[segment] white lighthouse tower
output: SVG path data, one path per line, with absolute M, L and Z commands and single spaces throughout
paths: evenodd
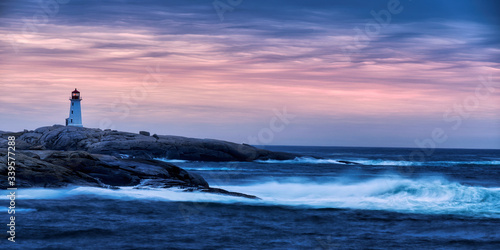
M 70 100 L 71 102 L 69 118 L 66 119 L 66 126 L 72 126 L 83 127 L 82 123 L 81 106 L 81 100 L 80 93 L 75 87 L 75 89 L 72 93 Z

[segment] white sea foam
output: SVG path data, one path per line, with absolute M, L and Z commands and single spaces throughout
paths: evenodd
M 113 199 L 136 200 L 153 200 L 195 202 L 199 203 L 212 202 L 229 204 L 234 203 L 244 203 L 252 205 L 278 205 L 317 208 L 346 208 L 432 214 L 456 214 L 500 218 L 500 187 L 493 188 L 469 186 L 437 178 L 409 179 L 398 177 L 385 177 L 376 179 L 357 181 L 339 178 L 328 182 L 313 182 L 309 180 L 299 178 L 289 179 L 280 182 L 276 181 L 264 182 L 248 185 L 219 186 L 224 189 L 258 196 L 263 200 L 252 200 L 244 198 L 198 192 L 184 192 L 179 189 L 134 189 L 130 187 L 126 187 L 116 190 L 88 187 L 81 187 L 69 189 L 44 189 L 40 188 L 28 189 L 20 189 L 17 199 L 64 199 L 81 195 Z M 8 198 L 1 192 L 3 201 Z
M 466 186 L 455 182 L 450 182 L 443 179 L 431 178 L 415 180 L 391 177 L 358 182 L 351 182 L 339 181 L 326 183 L 280 182 L 270 182 L 247 186 L 223 186 L 224 189 L 252 194 L 262 198 L 264 203 L 297 206 L 309 206 L 317 208 L 349 208 L 406 212 L 441 214 L 447 214 L 480 215 L 500 218 L 500 188 L 493 188 Z
M 249 169 L 233 168 L 227 167 L 182 167 L 183 169 L 188 170 L 206 171 L 244 171 L 246 172 L 255 170 Z
M 261 160 L 256 162 L 263 163 L 267 163 L 274 164 L 278 163 L 291 164 L 305 164 L 344 164 L 346 163 L 341 161 L 347 161 L 364 165 L 379 166 L 420 166 L 429 165 L 436 166 L 459 165 L 500 165 L 500 161 L 495 160 L 489 161 L 428 161 L 424 162 L 416 161 L 397 161 L 393 160 L 373 159 L 318 159 L 310 157 L 298 157 L 292 160 Z
M 380 160 L 382 159 L 376 160 L 357 159 L 352 161 L 363 165 L 382 166 L 419 166 L 425 163 L 423 162 L 401 161 L 385 160 Z
M 308 157 L 298 157 L 292 160 L 258 160 L 255 162 L 264 163 L 302 163 L 321 164 L 328 164 L 330 163 L 339 164 L 341 163 L 337 160 L 333 159 L 319 159 Z
M 500 165 L 500 161 L 427 161 L 423 162 L 415 161 L 400 161 L 380 160 L 353 160 L 353 162 L 359 163 L 364 165 L 387 166 L 423 166 L 427 165 L 434 166 L 441 166 L 462 165 Z
M 16 208 L 14 209 L 16 214 L 22 213 L 26 213 L 38 211 L 36 209 L 20 208 Z M 8 214 L 9 208 L 7 207 L 0 207 L 0 212 L 3 213 Z M 16 215 L 13 213 L 11 214 L 9 215 Z
M 181 163 L 190 162 L 186 160 L 175 159 L 159 158 L 153 158 L 156 160 L 172 163 Z
M 106 189 L 94 187 L 75 187 L 73 188 L 51 189 L 38 188 L 22 189 L 18 189 L 16 200 L 43 199 L 66 199 L 70 197 L 87 196 L 95 196 L 103 198 L 130 200 L 134 200 L 138 199 L 145 200 L 183 201 L 204 202 L 214 202 L 229 203 L 249 200 L 245 198 L 236 197 L 199 192 L 186 192 L 182 189 L 177 188 L 163 189 L 158 188 L 138 189 L 131 187 L 122 187 L 119 189 Z M 6 191 L 0 191 L 0 200 L 6 200 L 8 199 Z

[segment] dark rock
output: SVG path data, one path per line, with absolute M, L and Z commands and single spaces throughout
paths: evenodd
M 142 135 L 146 136 L 150 136 L 150 132 L 144 131 L 140 131 L 139 134 Z
M 93 154 L 83 151 L 25 150 L 16 151 L 16 187 L 20 188 L 35 187 L 58 188 L 72 185 L 79 186 L 90 186 L 117 189 L 117 186 L 134 186 L 138 188 L 169 188 L 176 187 L 191 191 L 199 191 L 255 199 L 259 199 L 254 196 L 210 187 L 203 177 L 189 172 L 172 164 L 156 160 L 136 159 L 122 159 L 107 155 Z M 7 149 L 0 149 L 0 175 L 7 176 Z M 5 189 L 9 187 L 8 178 L 0 178 L 0 188 Z
M 355 162 L 348 161 L 342 160 L 341 160 L 337 162 L 350 165 L 362 165 L 362 164 Z
M 30 154 L 24 154 L 18 151 L 16 153 L 16 165 L 15 170 L 16 176 L 16 187 L 63 187 L 71 184 L 85 186 L 100 186 L 99 182 L 94 178 L 88 175 L 79 173 L 71 169 L 64 166 L 60 166 L 37 158 L 41 157 L 30 157 Z M 4 149 L 0 149 L 0 174 L 3 176 L 7 176 L 8 169 L 7 166 L 7 156 L 6 158 L 7 151 Z M 0 188 L 4 189 L 8 187 L 7 177 L 0 179 Z
M 92 129 L 88 128 L 56 125 L 57 126 L 42 127 L 32 131 L 16 133 L 17 137 L 16 143 L 18 148 L 26 150 L 33 149 L 84 151 L 91 153 L 112 155 L 118 157 L 126 154 L 132 158 L 152 159 L 157 158 L 164 158 L 197 161 L 233 161 L 276 160 L 290 160 L 300 156 L 298 155 L 271 151 L 257 148 L 247 144 L 238 144 L 230 142 L 210 139 L 199 139 L 176 136 L 155 135 L 151 136 L 145 136 L 145 133 L 139 134 L 109 130 Z M 1 140 L 6 140 L 6 136 L 14 133 L 4 133 L 0 134 Z M 7 143 L 1 143 L 0 147 L 6 147 Z
M 16 181 L 17 187 L 62 187 L 70 185 L 113 188 L 115 186 L 135 186 L 139 188 L 156 187 L 164 188 L 173 187 L 178 187 L 186 189 L 255 199 L 257 197 L 210 187 L 203 177 L 186 171 L 172 164 L 156 160 L 154 158 L 164 158 L 197 161 L 233 161 L 276 160 L 290 160 L 301 156 L 292 154 L 270 151 L 257 148 L 247 144 L 238 144 L 230 142 L 210 139 L 199 139 L 176 136 L 156 135 L 150 136 L 149 132 L 143 131 L 138 134 L 106 129 L 104 130 L 69 126 L 56 125 L 39 128 L 33 131 L 13 132 L 0 131 L 0 174 L 7 176 L 7 136 L 16 136 Z M 0 188 L 8 188 L 7 178 L 0 179 Z
M 233 196 L 246 198 L 253 199 L 259 199 L 260 201 L 260 198 L 256 196 L 246 194 L 235 192 L 231 192 L 223 189 L 217 188 L 209 188 L 205 189 L 200 190 L 203 192 L 219 194 L 228 195 Z
M 44 151 L 16 151 L 16 173 L 17 187 L 63 187 L 71 184 L 85 186 L 102 186 L 102 184 L 113 186 L 134 186 L 140 184 L 142 180 L 148 179 L 166 183 L 177 183 L 176 186 L 203 188 L 209 188 L 208 184 L 201 176 L 189 173 L 183 169 L 169 163 L 153 160 L 142 160 L 120 159 L 112 156 L 92 154 L 82 151 Z M 7 151 L 4 149 L 0 151 L 0 174 L 7 176 L 7 168 L 6 155 Z M 8 186 L 7 177 L 0 180 L 0 187 L 5 188 Z

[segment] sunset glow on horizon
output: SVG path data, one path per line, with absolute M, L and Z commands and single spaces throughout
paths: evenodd
M 285 110 L 295 118 L 281 130 L 275 132 L 270 140 L 260 144 L 287 145 L 379 146 L 415 147 L 415 141 L 430 137 L 434 128 L 442 128 L 449 138 L 438 147 L 500 148 L 500 64 L 499 17 L 492 10 L 499 6 L 493 1 L 459 1 L 452 4 L 446 1 L 400 1 L 401 13 L 391 15 L 391 21 L 357 48 L 357 27 L 362 29 L 375 18 L 370 13 L 387 9 L 387 1 L 344 3 L 338 1 L 244 1 L 220 19 L 210 1 L 93 1 L 73 0 L 57 6 L 58 10 L 42 24 L 29 27 L 22 20 L 32 20 L 43 8 L 35 1 L 7 1 L 0 4 L 0 55 L 0 104 L 1 130 L 17 131 L 55 124 L 63 124 L 68 115 L 70 93 L 76 88 L 81 91 L 84 127 L 107 128 L 135 132 L 146 130 L 152 133 L 221 139 L 249 144 L 249 137 L 257 137 L 263 128 L 268 128 L 277 111 Z

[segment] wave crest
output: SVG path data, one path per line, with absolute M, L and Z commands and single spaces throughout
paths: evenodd
M 500 218 L 500 188 L 492 188 L 468 186 L 440 179 L 425 179 L 413 180 L 396 177 L 394 178 L 382 178 L 353 183 L 347 183 L 340 181 L 327 183 L 271 182 L 242 187 L 243 186 L 225 186 L 221 188 L 254 194 L 265 201 L 283 205 L 304 205 L 319 208 L 349 208 L 375 210 L 385 210 L 403 212 L 439 214 L 479 215 Z
M 261 160 L 256 162 L 262 163 L 277 164 L 275 163 L 290 164 L 336 164 L 351 165 L 347 163 L 376 166 L 421 166 L 425 165 L 438 166 L 461 165 L 500 165 L 500 161 L 495 160 L 489 161 L 405 161 L 403 160 L 399 161 L 395 160 L 373 159 L 320 159 L 309 157 L 298 157 L 292 160 Z
M 333 181 L 320 183 L 300 178 L 290 179 L 280 182 L 275 181 L 258 183 L 249 185 L 217 186 L 224 189 L 258 196 L 263 200 L 251 200 L 243 198 L 198 192 L 184 192 L 180 189 L 134 189 L 130 187 L 124 187 L 118 190 L 114 190 L 90 187 L 51 190 L 39 188 L 33 189 L 19 190 L 19 199 L 65 199 L 69 197 L 77 198 L 82 195 L 113 199 L 130 200 L 143 199 L 166 201 L 195 202 L 210 202 L 232 204 L 296 206 L 315 208 L 343 208 L 392 211 L 408 213 L 437 214 L 457 214 L 467 216 L 474 216 L 500 218 L 500 187 L 493 188 L 470 186 L 437 178 L 409 179 L 398 177 L 381 178 L 354 182 L 350 180 L 340 178 Z

